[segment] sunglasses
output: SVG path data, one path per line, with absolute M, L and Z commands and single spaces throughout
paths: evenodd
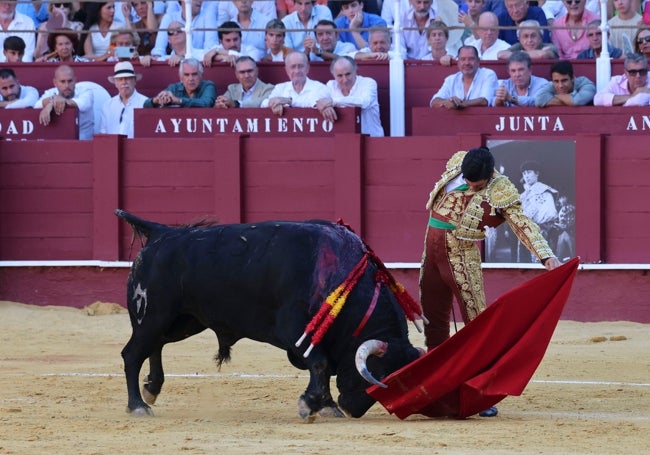
M 648 43 L 650 42 L 650 34 L 649 36 L 641 37 L 637 39 L 637 43 L 639 44 Z
M 70 3 L 54 3 L 53 6 L 57 8 L 66 8 L 70 9 L 72 8 L 72 4 Z
M 631 76 L 638 76 L 636 75 L 642 76 L 646 76 L 648 73 L 648 69 L 628 70 L 627 68 L 625 71 Z
M 170 30 L 167 32 L 168 36 L 174 36 L 181 33 L 184 33 L 184 31 L 180 29 L 173 29 L 175 30 Z
M 568 5 L 575 4 L 577 5 L 578 4 L 582 1 L 580 0 L 565 0 L 565 1 Z

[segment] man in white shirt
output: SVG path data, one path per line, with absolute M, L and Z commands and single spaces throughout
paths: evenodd
M 431 99 L 430 106 L 436 108 L 443 107 L 447 109 L 463 109 L 467 107 L 492 105 L 498 82 L 496 73 L 490 69 L 479 67 L 480 61 L 477 48 L 470 46 L 462 46 L 459 51 L 457 59 L 459 72 L 446 77 L 441 88 Z
M 213 9 L 201 7 L 203 0 L 192 0 L 191 12 L 192 16 L 191 29 L 192 27 L 192 47 L 199 49 L 208 49 L 212 48 L 218 44 L 217 27 L 216 17 L 212 14 Z M 158 33 L 157 33 L 155 45 L 151 52 L 151 56 L 162 56 L 166 55 L 166 48 L 169 42 L 166 30 L 169 29 L 172 22 L 178 22 L 185 25 L 185 10 L 183 0 L 179 0 L 182 9 L 166 13 L 161 19 Z
M 450 29 L 447 47 L 451 52 L 455 52 L 461 46 L 462 28 L 454 29 L 450 27 L 460 24 L 458 20 L 458 5 L 452 0 L 410 0 L 411 7 L 403 15 L 401 24 L 403 28 L 402 32 L 402 45 L 406 50 L 407 59 L 422 59 L 429 51 L 426 30 L 432 20 L 438 19 L 444 22 Z
M 261 103 L 261 107 L 270 107 L 274 114 L 280 116 L 284 113 L 284 108 L 291 107 L 315 108 L 319 100 L 330 96 L 328 88 L 323 84 L 308 78 L 309 68 L 309 62 L 307 56 L 302 52 L 291 52 L 285 60 L 285 69 L 290 81 L 278 84 L 274 88 L 267 99 Z M 335 115 L 334 109 L 330 106 L 323 115 Z
M 0 108 L 8 109 L 25 108 L 33 108 L 39 97 L 37 89 L 33 87 L 20 85 L 13 70 L 9 68 L 4 68 L 0 70 Z
M 287 31 L 285 39 L 286 46 L 300 52 L 305 50 L 304 42 L 307 37 L 313 34 L 313 29 L 320 20 L 333 20 L 332 14 L 330 10 L 327 6 L 315 5 L 315 0 L 295 0 L 294 3 L 296 8 L 294 12 L 285 16 L 282 20 L 286 27 Z
M 75 108 L 79 110 L 79 139 L 84 140 L 90 140 L 93 138 L 94 126 L 93 95 L 91 89 L 84 90 L 76 88 L 76 78 L 73 70 L 70 66 L 62 65 L 55 70 L 53 82 L 55 87 L 45 91 L 39 100 L 38 100 L 33 108 L 42 109 L 39 115 L 39 123 L 45 126 L 50 124 L 53 113 L 59 115 L 63 113 L 67 108 Z
M 133 65 L 129 62 L 119 62 L 114 67 L 114 74 L 108 77 L 109 82 L 114 83 L 118 91 L 117 95 L 113 97 L 104 104 L 102 111 L 102 117 L 100 131 L 103 134 L 118 134 L 125 135 L 129 138 L 134 138 L 134 109 L 141 109 L 147 97 L 137 92 L 136 88 L 136 82 L 142 78 L 142 74 L 136 74 L 134 70 Z
M 400 54 L 394 50 L 394 46 L 392 45 L 391 32 L 385 28 L 374 28 L 369 31 L 368 46 L 359 50 L 354 56 L 355 60 L 387 60 L 395 58 L 399 55 L 402 59 L 406 59 L 405 49 L 402 47 Z
M 330 91 L 330 97 L 318 101 L 317 108 L 325 115 L 324 110 L 329 107 L 361 107 L 361 133 L 376 137 L 384 136 L 383 128 L 381 124 L 376 81 L 371 78 L 357 75 L 357 65 L 354 59 L 348 56 L 341 56 L 332 62 L 330 69 L 334 79 L 327 82 L 327 86 Z
M 499 25 L 498 18 L 493 12 L 483 12 L 479 17 L 477 32 L 480 38 L 473 42 L 466 42 L 466 44 L 472 45 L 478 49 L 480 60 L 498 60 L 498 52 L 510 49 L 511 45 L 505 41 L 498 39 L 499 32 L 498 27 Z
M 317 24 L 314 30 L 315 39 L 308 37 L 304 40 L 305 51 L 309 56 L 309 61 L 330 61 L 341 55 L 353 55 L 358 51 L 352 43 L 348 43 L 340 41 L 338 32 L 335 22 L 328 20 L 320 20 Z
M 237 23 L 243 32 L 242 37 L 242 44 L 254 47 L 258 49 L 262 55 L 265 53 L 265 35 L 264 30 L 269 21 L 274 18 L 258 12 L 253 8 L 254 0 L 233 0 L 233 3 L 236 7 L 236 13 L 228 19 Z
M 231 20 L 237 15 L 237 8 L 233 1 L 223 0 L 225 1 L 215 1 L 205 2 L 212 6 L 215 12 L 218 24 Z M 268 17 L 272 19 L 277 17 L 276 0 L 255 0 L 252 6 L 253 10 L 260 14 Z
M 220 44 L 207 51 L 203 58 L 203 64 L 208 67 L 212 66 L 212 62 L 221 62 L 230 63 L 233 67 L 236 60 L 241 56 L 248 56 L 252 58 L 256 61 L 260 61 L 264 54 L 264 52 L 253 46 L 243 44 L 242 39 L 242 33 L 241 29 L 237 23 L 232 21 L 227 21 L 219 26 L 218 36 Z
M 286 27 L 282 21 L 276 18 L 268 22 L 265 28 L 265 44 L 266 52 L 260 61 L 269 62 L 284 62 L 287 55 L 294 51 L 285 45 L 286 31 Z
M 23 59 L 24 62 L 32 62 L 35 48 L 35 26 L 33 20 L 27 16 L 16 11 L 16 3 L 13 1 L 0 1 L 0 41 L 4 42 L 5 39 L 10 36 L 17 36 L 23 39 L 25 43 L 25 51 Z M 0 62 L 5 62 L 6 58 L 4 54 L 0 54 Z

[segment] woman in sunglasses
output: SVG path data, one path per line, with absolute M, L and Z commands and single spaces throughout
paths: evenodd
M 634 40 L 635 52 L 643 55 L 647 58 L 650 58 L 650 27 L 643 27 L 638 30 L 635 36 Z
M 83 28 L 83 23 L 72 20 L 74 12 L 72 3 L 49 2 L 48 7 L 49 19 L 38 27 L 37 37 L 34 56 L 36 60 L 55 49 L 49 48 L 48 44 L 49 30 L 68 29 L 77 32 Z
M 557 47 L 560 59 L 575 59 L 580 52 L 586 49 L 590 46 L 586 31 L 587 25 L 592 21 L 600 19 L 600 16 L 590 11 L 585 9 L 586 0 L 563 0 L 567 13 L 554 21 L 551 33 L 552 43 Z

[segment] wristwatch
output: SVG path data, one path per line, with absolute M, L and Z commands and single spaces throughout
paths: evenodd
M 511 95 L 511 102 L 514 104 L 518 104 L 518 96 L 516 95 Z
M 236 108 L 240 108 L 241 107 L 241 103 L 239 101 L 235 100 L 234 103 L 234 104 Z

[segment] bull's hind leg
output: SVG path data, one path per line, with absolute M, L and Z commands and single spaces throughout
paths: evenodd
M 149 373 L 145 378 L 145 382 L 142 388 L 142 395 L 146 403 L 150 405 L 154 404 L 162 388 L 164 381 L 164 373 L 162 365 L 162 346 L 161 346 L 153 352 L 149 357 Z
M 330 386 L 331 370 L 327 361 L 317 348 L 306 359 L 306 366 L 310 372 L 310 380 L 307 388 L 300 398 L 298 404 L 298 411 L 301 418 L 309 423 L 313 422 L 317 413 L 322 416 L 329 417 L 345 417 L 345 414 L 338 408 L 331 395 Z M 290 356 L 292 363 L 296 366 L 297 358 Z
M 128 398 L 128 402 L 126 411 L 135 415 L 147 415 L 154 416 L 150 407 L 143 399 L 139 389 L 139 375 L 144 362 L 155 348 L 155 343 L 143 339 L 143 337 L 137 337 L 135 331 L 122 351 L 122 355 L 124 362 L 124 367 L 127 385 Z
M 161 391 L 164 381 L 164 373 L 162 361 L 162 350 L 165 344 L 180 341 L 205 330 L 205 326 L 193 317 L 189 315 L 183 315 L 178 317 L 174 323 L 163 336 L 162 343 L 153 350 L 149 357 L 149 373 L 145 378 L 145 382 L 142 389 L 142 395 L 147 404 L 153 405 Z

